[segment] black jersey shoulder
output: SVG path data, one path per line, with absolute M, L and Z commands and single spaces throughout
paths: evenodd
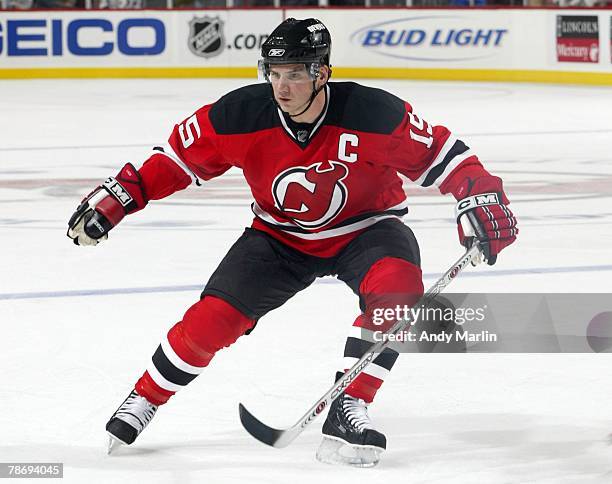
M 352 82 L 332 82 L 330 86 L 330 105 L 327 117 L 326 123 L 352 130 L 381 134 L 389 134 L 394 131 L 403 119 L 406 113 L 405 105 L 403 100 L 381 89 L 368 87 Z
M 247 134 L 281 125 L 273 101 L 271 88 L 267 83 L 249 85 L 232 91 L 222 97 L 214 103 L 209 112 L 210 121 L 217 134 L 227 135 L 236 134 Z

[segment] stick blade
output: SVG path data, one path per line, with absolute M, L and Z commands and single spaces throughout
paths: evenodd
M 281 430 L 270 427 L 262 422 L 247 410 L 245 406 L 239 403 L 239 412 L 241 423 L 247 432 L 256 439 L 265 444 L 277 448 L 281 448 L 286 446 L 296 437 L 286 430 Z

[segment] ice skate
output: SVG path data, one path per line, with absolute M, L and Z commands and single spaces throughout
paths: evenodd
M 343 394 L 333 402 L 323 426 L 323 439 L 317 451 L 316 458 L 321 462 L 333 464 L 341 464 L 359 467 L 371 467 L 377 464 L 381 454 L 386 448 L 386 437 L 374 429 L 367 412 L 367 404 L 362 400 Z
M 106 430 L 109 436 L 109 440 L 107 449 L 107 453 L 111 454 L 113 450 L 122 445 L 129 445 L 133 443 L 138 436 L 150 422 L 155 414 L 158 407 L 150 402 L 133 390 L 113 415 L 106 425 Z

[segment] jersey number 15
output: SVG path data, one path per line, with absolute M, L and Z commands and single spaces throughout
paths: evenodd
M 196 114 L 187 119 L 184 123 L 179 126 L 179 134 L 184 148 L 187 148 L 192 145 L 195 140 L 194 131 L 195 130 L 198 140 L 201 135 L 201 131 L 198 122 Z
M 426 125 L 425 130 L 428 136 L 424 136 L 424 134 L 417 134 L 411 128 L 410 133 L 411 139 L 424 144 L 429 148 L 431 148 L 433 141 L 432 129 L 431 125 L 411 112 L 408 112 L 410 123 L 414 128 L 422 133 L 424 129 L 424 125 Z

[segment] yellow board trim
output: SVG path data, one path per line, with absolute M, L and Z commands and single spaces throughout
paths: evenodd
M 0 68 L 0 79 L 21 79 L 44 78 L 48 79 L 91 78 L 200 78 L 204 77 L 213 78 L 257 78 L 257 69 L 249 67 L 196 67 L 192 68 L 184 67 L 179 68 L 149 67 L 84 67 L 76 68 Z
M 458 69 L 425 69 L 370 67 L 337 67 L 333 69 L 335 78 L 397 79 L 414 80 L 440 80 L 502 82 L 521 82 L 567 84 L 612 85 L 612 72 L 578 72 L 531 70 Z M 257 69 L 249 67 L 178 67 L 174 68 L 156 67 L 84 67 L 82 68 L 0 68 L 0 79 L 27 79 L 38 78 L 42 79 L 95 78 L 245 78 L 256 79 Z
M 578 72 L 529 70 L 465 69 L 422 69 L 400 68 L 336 68 L 333 73 L 339 77 L 362 78 L 408 79 L 417 80 L 449 80 L 472 81 L 501 82 L 522 82 L 568 84 L 612 85 L 612 65 L 611 72 Z

